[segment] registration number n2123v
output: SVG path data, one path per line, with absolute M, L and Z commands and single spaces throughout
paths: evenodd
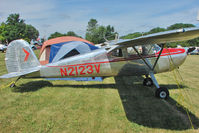
M 83 65 L 75 66 L 71 66 L 60 68 L 60 72 L 62 77 L 65 76 L 73 76 L 84 75 L 93 74 L 94 72 L 99 73 L 100 73 L 100 64 L 95 64 L 93 65 Z

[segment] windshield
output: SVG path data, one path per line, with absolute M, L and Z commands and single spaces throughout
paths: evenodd
M 153 48 L 154 53 L 156 53 L 160 51 L 161 49 L 156 43 L 155 45 L 154 43 Z

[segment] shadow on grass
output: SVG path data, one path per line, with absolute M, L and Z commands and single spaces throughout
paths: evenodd
M 161 87 L 164 87 L 170 90 L 172 90 L 172 89 L 184 89 L 184 88 L 189 88 L 186 86 L 185 85 L 179 85 L 179 87 L 178 87 L 178 85 L 175 84 L 161 85 Z M 180 87 L 180 88 L 179 88 Z
M 21 86 L 17 86 L 12 90 L 15 92 L 27 92 L 36 91 L 42 88 L 47 86 L 50 87 L 61 87 L 59 88 L 64 87 L 71 88 L 71 87 L 75 89 L 76 88 L 87 88 L 108 89 L 106 88 L 116 89 L 116 88 L 115 84 L 92 84 L 84 85 L 70 84 L 54 85 L 49 81 L 44 80 L 41 80 L 37 81 L 33 81 L 23 84 L 19 85 Z M 178 89 L 178 86 L 176 85 L 171 84 L 169 85 L 162 85 L 162 87 L 165 87 L 169 89 Z M 185 86 L 184 86 L 180 88 L 185 88 Z
M 13 92 L 31 92 L 36 91 L 44 87 L 60 87 L 60 88 L 62 87 L 71 88 L 71 87 L 75 89 L 76 88 L 85 88 L 104 89 L 108 88 L 115 89 L 115 84 L 98 84 L 82 85 L 76 85 L 70 84 L 58 85 L 54 85 L 49 81 L 44 80 L 40 80 L 38 81 L 33 81 L 23 84 L 20 85 L 13 88 Z
M 88 88 L 101 89 L 105 89 L 110 88 L 108 89 L 112 88 L 110 89 L 116 89 L 115 86 L 115 84 L 96 84 L 82 85 L 73 85 L 69 84 L 71 85 L 54 85 L 54 87 L 71 87 L 75 89 L 76 88 Z
M 118 90 L 124 109 L 128 120 L 135 123 L 152 128 L 157 128 L 175 130 L 182 130 L 191 129 L 192 127 L 187 114 L 184 107 L 180 106 L 180 107 L 175 106 L 178 104 L 174 99 L 170 98 L 166 100 L 162 100 L 154 97 L 155 89 L 156 88 L 143 87 L 142 85 L 143 77 L 115 77 L 116 87 Z M 188 110 L 187 110 L 190 116 L 192 122 L 195 129 L 199 128 L 199 119 L 193 114 Z M 170 86 L 172 88 L 177 88 L 174 86 Z M 163 86 L 169 88 L 169 85 L 167 86 Z
M 162 100 L 154 97 L 155 88 L 145 87 L 142 85 L 143 77 L 133 77 L 115 77 L 115 84 L 102 84 L 80 85 L 52 85 L 52 83 L 48 81 L 42 80 L 38 81 L 34 81 L 23 84 L 13 89 L 14 92 L 29 92 L 36 91 L 44 87 L 64 87 L 81 88 L 108 89 L 106 88 L 118 89 L 119 94 L 126 114 L 127 119 L 131 122 L 136 123 L 140 125 L 152 128 L 157 128 L 175 130 L 184 130 L 192 128 L 188 117 L 186 112 L 182 106 L 178 107 L 176 105 L 178 104 L 174 99 L 170 98 L 166 100 Z M 199 128 L 199 119 L 192 113 L 188 110 L 190 117 L 195 128 Z M 177 85 L 164 85 L 164 87 L 172 89 L 178 89 Z
M 23 84 L 22 84 L 19 86 L 14 87 L 12 90 L 14 92 L 22 92 L 20 93 L 27 92 L 31 92 L 36 91 L 44 87 L 49 86 L 50 87 L 54 85 L 51 83 L 51 82 L 43 80 L 38 80 L 40 81 L 33 81 Z

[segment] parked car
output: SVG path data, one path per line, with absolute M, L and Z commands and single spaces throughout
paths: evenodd
M 197 49 L 193 50 L 195 51 L 190 52 L 190 55 L 199 55 L 199 50 Z
M 7 48 L 7 46 L 2 44 L 0 44 L 0 51 L 5 52 Z
M 34 50 L 36 50 L 38 48 L 34 45 L 30 45 L 30 47 Z

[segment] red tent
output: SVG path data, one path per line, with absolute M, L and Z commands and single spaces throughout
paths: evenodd
M 62 36 L 64 37 L 59 37 L 55 38 L 45 41 L 41 48 L 39 58 L 41 65 L 44 65 L 49 63 L 49 59 L 51 47 L 51 45 L 61 43 L 75 41 L 80 41 L 94 45 L 94 44 L 84 39 L 78 37 L 68 36 Z

